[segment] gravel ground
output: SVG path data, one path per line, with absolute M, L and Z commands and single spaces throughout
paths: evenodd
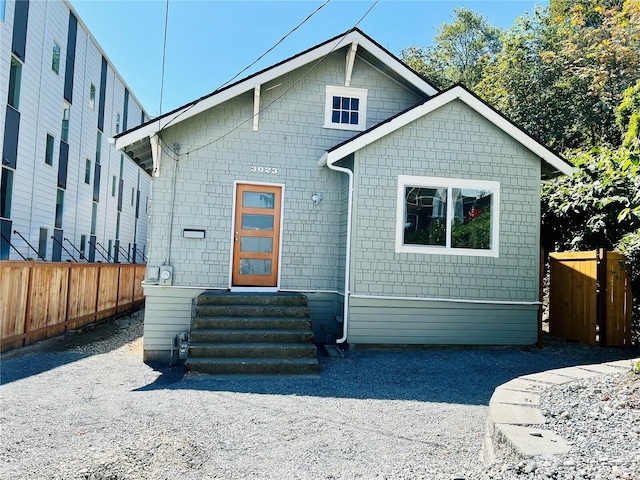
M 489 470 L 478 461 L 486 425 L 488 400 L 497 386 L 517 376 L 558 367 L 637 357 L 637 351 L 588 347 L 550 339 L 546 349 L 429 349 L 396 351 L 364 350 L 347 352 L 345 358 L 322 357 L 320 379 L 233 379 L 183 378 L 183 369 L 145 365 L 141 359 L 142 311 L 86 334 L 47 344 L 33 352 L 3 357 L 1 365 L 0 408 L 0 479 L 188 479 L 219 478 L 344 479 L 367 478 L 421 479 L 486 478 Z M 519 476 L 514 465 L 500 474 L 509 472 Z
M 546 428 L 552 430 L 571 442 L 571 449 L 568 454 L 557 456 L 543 456 L 515 464 L 494 465 L 486 469 L 485 477 L 496 479 L 529 479 L 533 480 L 552 479 L 625 479 L 640 480 L 640 374 L 628 373 L 600 376 L 587 380 L 582 380 L 548 390 L 541 397 L 541 409 L 547 420 Z

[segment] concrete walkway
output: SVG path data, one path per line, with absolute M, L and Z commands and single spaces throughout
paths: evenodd
M 521 460 L 540 455 L 560 455 L 568 452 L 570 447 L 568 440 L 544 428 L 545 418 L 540 409 L 540 395 L 547 389 L 582 379 L 607 374 L 629 372 L 630 364 L 640 360 L 634 360 L 622 360 L 598 364 L 561 368 L 518 377 L 496 388 L 490 400 L 487 428 L 482 456 L 485 463 L 492 463 L 498 460 Z

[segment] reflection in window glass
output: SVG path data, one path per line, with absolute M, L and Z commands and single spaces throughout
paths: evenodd
M 274 217 L 271 215 L 243 214 L 242 217 L 242 222 L 241 229 L 251 230 L 272 231 L 274 224 Z
M 54 137 L 49 134 L 47 134 L 46 142 L 45 159 L 45 163 L 49 165 L 52 165 L 53 161 L 54 149 Z
M 55 228 L 62 228 L 63 215 L 64 201 L 64 190 L 58 188 L 57 192 L 55 212 Z
M 16 110 L 19 110 L 19 104 L 21 81 L 21 74 L 22 64 L 14 57 L 11 58 L 9 81 L 8 90 L 8 99 L 7 103 Z
M 464 189 L 452 188 L 452 197 L 454 205 L 454 214 L 451 223 L 451 247 L 456 248 L 485 249 L 491 249 L 491 217 L 492 193 L 473 189 Z
M 405 191 L 405 213 L 404 244 L 410 244 L 440 246 L 446 246 L 447 188 L 427 188 L 406 186 Z
M 444 246 L 448 245 L 452 248 L 479 249 L 491 249 L 491 241 L 492 223 L 491 210 L 493 198 L 492 192 L 475 189 L 448 188 L 405 186 L 404 245 Z M 448 210 L 448 202 L 451 202 L 452 209 Z
M 240 259 L 240 274 L 245 275 L 271 275 L 271 260 L 255 259 L 242 258 L 244 259 Z
M 275 200 L 275 193 L 252 192 L 246 191 L 243 193 L 242 206 L 250 208 L 260 208 L 273 209 Z
M 59 74 L 61 48 L 58 44 L 54 42 L 52 52 L 52 71 L 56 73 L 57 74 Z
M 272 252 L 273 244 L 273 239 L 269 237 L 246 237 L 242 236 L 240 240 L 241 242 L 240 251 L 245 252 L 270 253 Z

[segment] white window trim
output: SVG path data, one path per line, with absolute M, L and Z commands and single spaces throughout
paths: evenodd
M 362 131 L 366 130 L 367 112 L 367 100 L 368 90 L 359 88 L 326 85 L 325 111 L 324 128 L 343 130 Z M 360 100 L 358 113 L 359 121 L 357 125 L 338 123 L 332 123 L 332 102 L 333 96 L 357 98 Z
M 486 257 L 499 257 L 500 196 L 500 183 L 496 181 L 475 180 L 401 175 L 398 178 L 396 224 L 396 242 L 395 249 L 396 253 L 412 253 L 446 255 L 456 255 Z M 405 189 L 408 186 L 431 188 L 447 188 L 447 246 L 405 245 L 404 241 L 405 207 Z M 477 249 L 455 248 L 450 247 L 450 220 L 453 215 L 453 203 L 451 198 L 451 188 L 471 188 L 491 191 L 493 196 L 491 213 L 492 229 L 492 249 Z

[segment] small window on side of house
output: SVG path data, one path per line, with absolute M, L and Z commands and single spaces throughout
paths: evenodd
M 52 50 L 52 71 L 57 75 L 59 75 L 60 64 L 61 48 L 56 42 L 54 42 Z
M 90 159 L 86 159 L 85 172 L 84 182 L 87 184 L 90 184 L 91 174 L 91 161 Z
M 11 58 L 8 91 L 8 98 L 7 103 L 16 110 L 19 110 L 19 106 L 21 83 L 22 63 L 17 58 L 12 56 Z
M 112 176 L 112 191 L 111 193 L 112 197 L 115 197 L 116 193 L 116 183 L 117 181 L 116 176 Z
M 83 259 L 86 249 L 86 235 L 81 235 L 80 240 L 80 248 L 79 248 Z
M 69 139 L 69 133 L 70 111 L 70 105 L 65 102 L 63 109 L 63 114 L 61 130 L 61 140 L 68 143 Z
M 53 164 L 54 146 L 54 138 L 51 134 L 47 134 L 46 140 L 45 161 L 46 164 L 51 165 Z
M 367 100 L 367 96 L 368 90 L 359 88 L 332 86 L 326 86 L 325 113 L 325 120 L 324 127 L 334 129 L 361 131 L 366 130 Z
M 90 84 L 89 101 L 89 108 L 94 111 L 95 106 L 95 102 L 96 88 L 94 84 Z

